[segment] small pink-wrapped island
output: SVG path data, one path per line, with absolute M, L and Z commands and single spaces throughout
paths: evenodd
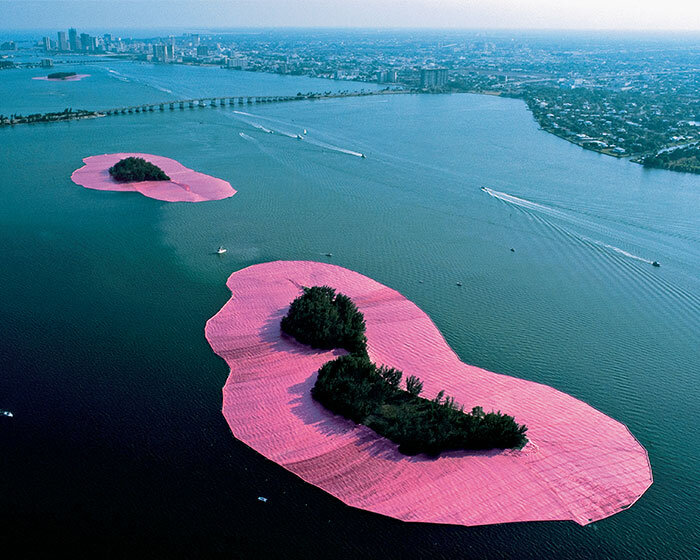
M 233 196 L 236 192 L 228 182 L 190 169 L 170 158 L 148 154 L 136 153 L 117 153 L 92 156 L 83 159 L 85 165 L 72 173 L 71 180 L 75 183 L 89 189 L 114 191 L 137 192 L 154 199 L 170 202 L 197 202 L 219 200 Z M 109 173 L 109 168 L 121 160 L 130 157 L 142 158 L 160 168 L 170 177 L 170 181 L 117 182 Z
M 653 482 L 647 452 L 624 425 L 581 401 L 545 385 L 487 371 L 461 362 L 426 314 L 399 293 L 361 274 L 336 266 L 317 262 L 281 261 L 252 266 L 232 274 L 227 283 L 233 297 L 206 325 L 206 337 L 213 349 L 231 368 L 223 393 L 223 413 L 235 437 L 274 462 L 349 505 L 406 521 L 472 525 L 545 520 L 572 520 L 582 525 L 608 517 L 631 506 Z M 328 285 L 349 296 L 366 318 L 369 357 L 374 362 L 403 370 L 404 376 L 417 375 L 424 383 L 423 397 L 432 398 L 442 389 L 468 410 L 478 405 L 486 411 L 497 410 L 515 417 L 516 422 L 527 425 L 529 441 L 522 450 L 505 450 L 446 452 L 435 458 L 402 455 L 395 444 L 370 430 L 334 414 L 312 399 L 310 392 L 320 366 L 345 351 L 316 351 L 281 333 L 280 321 L 303 286 Z
M 75 74 L 60 78 L 51 78 L 47 76 L 32 77 L 33 80 L 43 81 L 60 82 L 68 82 L 79 81 L 90 76 L 89 74 Z

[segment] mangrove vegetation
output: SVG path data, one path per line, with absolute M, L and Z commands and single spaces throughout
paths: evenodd
M 420 397 L 424 385 L 415 375 L 408 376 L 402 383 L 403 371 L 385 366 L 378 366 L 371 361 L 367 353 L 364 317 L 350 298 L 327 286 L 303 288 L 303 294 L 293 301 L 281 324 L 282 331 L 292 336 L 298 341 L 320 349 L 344 348 L 350 353 L 322 365 L 311 393 L 313 398 L 334 413 L 366 426 L 397 444 L 400 452 L 409 455 L 424 453 L 435 457 L 444 451 L 520 448 L 527 442 L 525 426 L 517 424 L 514 418 L 500 412 L 485 412 L 478 406 L 467 412 L 442 390 L 432 399 Z
M 161 168 L 139 157 L 128 157 L 121 160 L 109 169 L 109 173 L 116 181 L 121 182 L 161 181 L 166 181 L 170 179 Z

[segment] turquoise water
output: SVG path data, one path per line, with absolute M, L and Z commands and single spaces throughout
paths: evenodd
M 697 440 L 700 303 L 700 177 L 655 170 L 585 151 L 539 130 L 521 101 L 483 96 L 457 95 L 326 100 L 250 107 L 241 112 L 225 107 L 136 115 L 0 130 L 3 203 L 0 207 L 0 320 L 4 326 L 0 354 L 0 408 L 14 411 L 15 418 L 0 423 L 3 438 L 0 523 L 29 550 L 47 545 L 127 555 L 262 557 L 286 554 L 341 558 L 692 558 L 698 556 L 699 448 Z M 402 292 L 428 313 L 465 362 L 552 385 L 625 422 L 649 452 L 655 483 L 631 509 L 585 528 L 569 523 L 532 523 L 471 528 L 405 524 L 346 507 L 250 451 L 232 437 L 220 413 L 221 390 L 228 371 L 203 339 L 204 322 L 229 299 L 224 280 L 236 269 L 274 259 L 327 260 L 358 271 Z M 160 203 L 137 195 L 88 191 L 68 179 L 87 154 L 132 150 L 163 155 L 231 182 L 239 192 L 229 200 L 193 205 Z M 229 76 L 246 78 L 240 93 L 286 93 L 311 90 L 306 79 L 180 67 L 146 67 L 124 65 L 130 99 L 149 102 L 169 88 L 174 96 L 213 95 Z M 67 98 L 72 106 L 96 107 L 105 102 L 107 86 Z M 39 83 L 6 73 L 28 101 L 42 95 Z M 8 112 L 7 84 L 0 81 L 0 112 Z M 321 90 L 349 88 L 343 82 L 320 82 Z M 229 249 L 223 257 L 211 254 L 221 244 Z M 306 140 L 291 138 L 306 129 Z

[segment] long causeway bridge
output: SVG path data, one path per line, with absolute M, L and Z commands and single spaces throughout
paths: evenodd
M 315 99 L 325 99 L 406 93 L 404 90 L 390 91 L 351 92 L 337 93 L 315 93 L 299 94 L 292 96 L 266 96 L 262 95 L 248 96 L 205 97 L 203 98 L 169 101 L 108 109 L 99 112 L 105 115 L 113 115 L 160 111 L 190 108 L 218 107 L 231 106 L 243 106 L 257 104 L 286 102 Z
M 209 107 L 242 106 L 307 100 L 389 95 L 411 93 L 405 90 L 384 90 L 378 91 L 309 93 L 283 96 L 255 95 L 245 95 L 218 97 L 206 97 L 193 99 L 173 100 L 91 111 L 87 110 L 76 110 L 68 109 L 62 112 L 40 114 L 0 116 L 0 126 L 33 123 L 46 123 L 108 116 L 182 109 L 189 109 Z

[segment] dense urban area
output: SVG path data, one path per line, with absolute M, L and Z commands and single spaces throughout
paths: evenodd
M 700 40 L 693 36 L 573 34 L 564 39 L 559 35 L 543 33 L 414 32 L 382 31 L 242 31 L 227 33 L 187 34 L 135 39 L 108 34 L 97 36 L 71 29 L 35 42 L 8 41 L 0 45 L 0 70 L 32 65 L 50 67 L 68 61 L 117 57 L 164 64 L 214 65 L 229 70 L 267 72 L 380 83 L 388 87 L 428 93 L 469 92 L 523 98 L 542 129 L 588 149 L 616 157 L 625 157 L 648 166 L 700 174 Z M 18 53 L 41 50 L 41 62 L 21 62 Z M 9 124 L 8 117 L 1 117 L 0 124 Z

